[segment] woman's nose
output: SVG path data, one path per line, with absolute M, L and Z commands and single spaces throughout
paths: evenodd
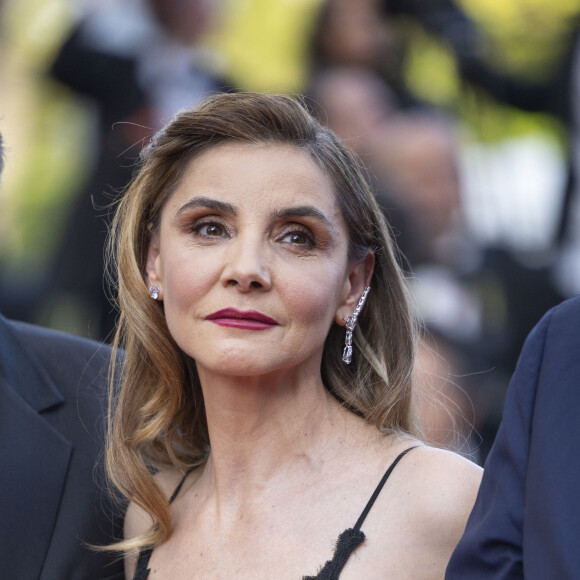
M 253 289 L 257 289 L 268 290 L 271 286 L 271 276 L 269 267 L 266 262 L 266 256 L 267 250 L 259 240 L 245 238 L 237 238 L 230 246 L 227 258 L 227 262 L 222 273 L 222 283 L 226 286 L 236 286 L 240 291 L 247 292 Z

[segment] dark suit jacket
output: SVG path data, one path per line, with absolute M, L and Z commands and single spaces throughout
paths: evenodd
M 120 536 L 121 518 L 113 516 L 114 511 L 104 490 L 102 465 L 95 467 L 102 450 L 109 349 L 91 341 L 21 323 L 10 322 L 0 315 L 0 498 L 0 577 L 7 580 L 94 580 L 104 578 L 123 578 L 122 564 L 107 554 L 97 553 L 86 547 L 83 542 L 103 545 Z
M 565 302 L 548 312 L 530 334 L 524 346 L 506 396 L 502 422 L 487 460 L 479 494 L 464 534 L 451 559 L 446 573 L 446 579 L 515 579 L 562 580 L 580 577 L 580 296 Z

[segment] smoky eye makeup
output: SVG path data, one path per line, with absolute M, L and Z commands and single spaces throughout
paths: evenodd
M 277 237 L 278 242 L 294 245 L 302 248 L 313 249 L 318 246 L 318 239 L 311 229 L 299 224 L 292 223 L 283 228 L 281 232 Z
M 183 232 L 209 238 L 216 238 L 231 234 L 230 218 L 237 216 L 237 209 L 231 204 L 207 197 L 196 197 L 186 202 L 177 209 L 174 215 L 175 224 Z
M 332 231 L 334 228 L 332 222 L 327 218 L 321 210 L 313 206 L 304 205 L 304 206 L 289 207 L 277 210 L 274 213 L 274 217 L 280 220 L 287 220 L 303 218 L 312 220 L 319 223 Z
M 188 230 L 190 233 L 200 237 L 209 238 L 231 237 L 231 232 L 227 225 L 221 220 L 212 215 L 208 217 L 205 217 L 195 220 L 189 225 Z
M 273 240 L 294 251 L 311 253 L 318 250 L 322 251 L 332 246 L 337 229 L 332 220 L 328 219 L 320 209 L 311 205 L 302 205 L 280 208 L 271 212 L 269 218 L 271 222 L 270 231 Z M 233 237 L 235 228 L 233 221 L 239 217 L 239 210 L 232 204 L 204 196 L 190 199 L 176 210 L 175 215 L 176 224 L 182 232 L 195 239 L 202 241 L 217 241 L 221 239 Z
M 236 216 L 238 212 L 234 206 L 228 203 L 206 197 L 197 197 L 190 200 L 184 204 L 177 210 L 176 214 L 178 217 L 181 215 L 197 209 L 201 211 L 204 209 L 210 212 L 219 214 Z

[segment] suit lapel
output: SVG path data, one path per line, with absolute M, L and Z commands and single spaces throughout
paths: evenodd
M 2 520 L 0 528 L 0 560 L 2 564 L 2 575 L 8 577 L 39 577 L 50 542 L 60 503 L 73 446 L 39 413 L 63 403 L 63 397 L 32 354 L 28 353 L 18 340 L 17 334 L 4 319 L 0 316 L 0 463 L 3 472 L 0 481 L 0 497 Z
M 57 387 L 48 375 L 34 354 L 28 350 L 26 345 L 21 342 L 18 330 L 8 321 L 0 315 L 0 377 L 4 378 L 28 404 L 34 410 L 42 412 L 64 402 L 64 398 Z

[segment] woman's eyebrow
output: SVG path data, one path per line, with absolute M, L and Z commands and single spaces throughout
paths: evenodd
M 211 209 L 219 212 L 237 216 L 237 210 L 233 205 L 206 197 L 197 197 L 188 201 L 177 210 L 177 216 L 189 210 L 200 207 Z
M 333 225 L 320 210 L 312 206 L 298 206 L 294 207 L 290 207 L 278 210 L 272 213 L 276 219 L 286 219 L 296 217 L 313 217 L 323 222 L 327 226 L 332 229 L 334 229 Z

